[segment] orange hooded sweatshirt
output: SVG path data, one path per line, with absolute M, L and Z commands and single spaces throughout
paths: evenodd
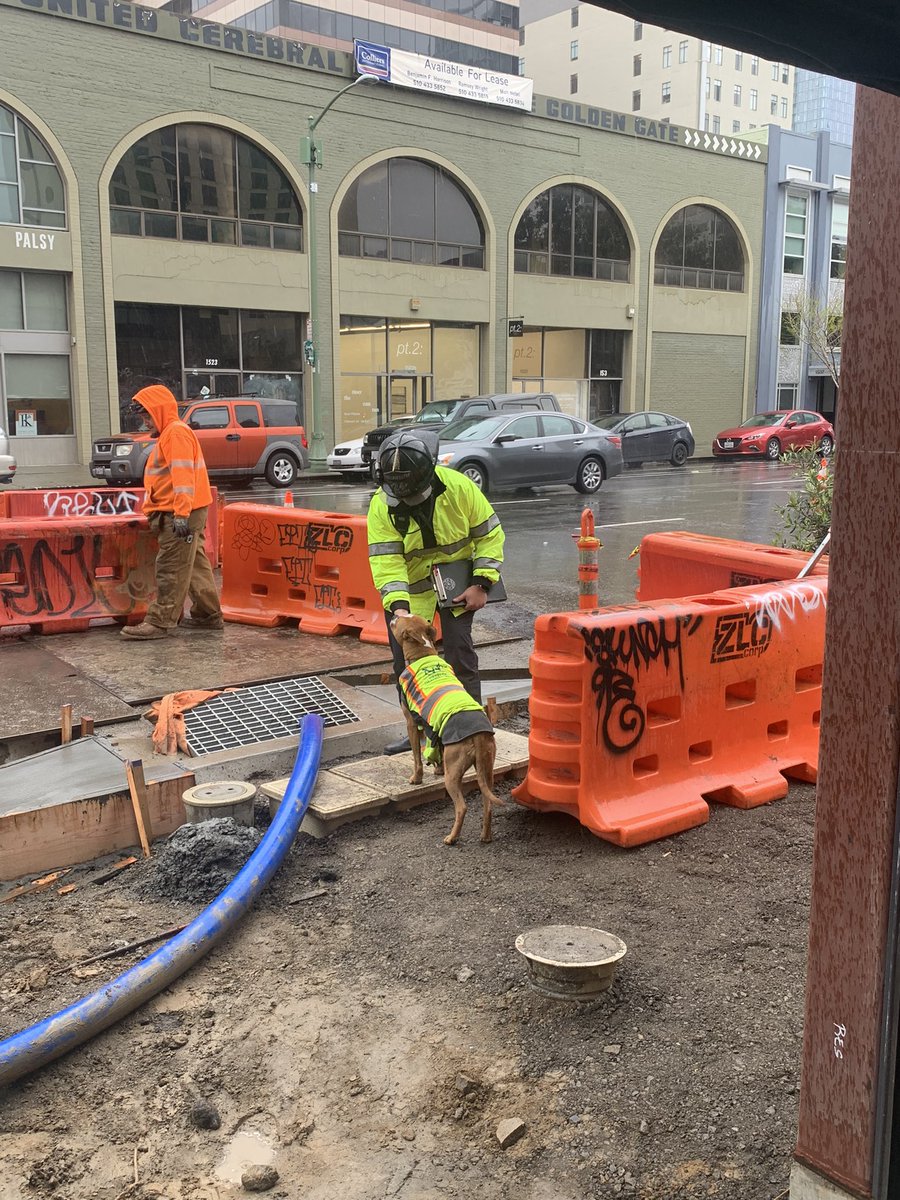
M 170 512 L 179 517 L 188 517 L 193 510 L 207 506 L 213 501 L 208 476 L 198 439 L 192 430 L 178 418 L 177 402 L 172 392 L 163 385 L 153 385 L 140 390 L 133 399 L 146 410 L 160 434 L 148 457 L 144 473 L 145 499 L 144 512 Z

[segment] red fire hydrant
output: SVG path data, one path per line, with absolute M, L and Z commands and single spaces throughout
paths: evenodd
M 578 574 L 579 610 L 592 610 L 598 608 L 598 551 L 603 545 L 594 533 L 594 515 L 590 508 L 585 508 L 582 513 L 580 534 L 571 535 L 577 542 L 579 557 Z

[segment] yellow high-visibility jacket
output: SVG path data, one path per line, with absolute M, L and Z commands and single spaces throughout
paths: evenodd
M 403 538 L 393 523 L 384 493 L 380 488 L 372 498 L 368 512 L 369 561 L 373 580 L 386 610 L 399 601 L 406 604 L 412 613 L 432 620 L 438 600 L 432 586 L 431 565 L 471 559 L 475 575 L 496 583 L 503 560 L 504 533 L 498 517 L 484 495 L 467 477 L 456 471 L 438 466 L 435 473 L 440 484 L 434 503 L 433 526 L 436 546 L 425 548 L 421 529 L 413 518 Z

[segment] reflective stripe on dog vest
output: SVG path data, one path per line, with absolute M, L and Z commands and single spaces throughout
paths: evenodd
M 450 717 L 461 711 L 482 711 L 482 705 L 469 695 L 457 678 L 450 665 L 437 655 L 429 655 L 407 666 L 400 677 L 399 683 L 410 710 L 417 714 L 440 736 L 443 728 Z

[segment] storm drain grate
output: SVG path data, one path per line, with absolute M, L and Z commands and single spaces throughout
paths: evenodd
M 187 743 L 193 755 L 200 755 L 280 738 L 297 736 L 299 719 L 303 714 L 316 713 L 322 716 L 326 728 L 358 722 L 359 718 L 336 694 L 316 676 L 299 679 L 292 679 L 241 689 L 218 696 L 186 712 L 185 717 Z

